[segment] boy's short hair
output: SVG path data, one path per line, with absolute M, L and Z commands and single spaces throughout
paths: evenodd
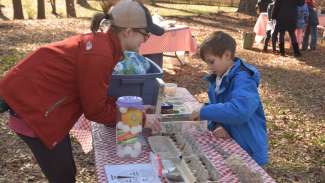
M 228 34 L 222 31 L 216 31 L 207 37 L 203 42 L 200 47 L 200 55 L 201 59 L 205 60 L 205 58 L 204 58 L 206 54 L 212 54 L 219 57 L 222 57 L 225 52 L 227 50 L 231 52 L 232 57 L 234 57 L 236 49 L 236 43 L 235 39 Z

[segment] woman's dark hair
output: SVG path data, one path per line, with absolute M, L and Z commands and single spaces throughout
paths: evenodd
M 113 17 L 112 18 L 111 14 L 101 13 L 96 13 L 92 18 L 91 24 L 90 28 L 93 33 L 93 34 L 97 34 L 95 33 L 100 29 L 101 23 L 104 19 L 110 21 L 111 21 L 110 28 L 111 31 L 115 33 L 121 32 L 121 31 L 125 29 L 125 28 L 114 26 L 116 25 L 112 25 Z
M 101 22 L 105 19 L 108 20 L 112 21 L 112 16 L 111 18 L 110 14 L 103 13 L 101 12 L 102 13 L 97 13 L 92 17 L 91 24 L 90 28 L 93 33 L 95 34 L 98 30 L 100 27 Z
M 90 29 L 94 34 L 97 32 L 100 27 L 101 23 L 104 19 L 112 21 L 113 19 L 111 15 L 105 12 L 109 12 L 109 11 L 113 5 L 118 1 L 114 0 L 110 0 L 110 1 L 105 0 L 101 0 L 100 3 L 103 12 L 97 13 L 92 17 Z

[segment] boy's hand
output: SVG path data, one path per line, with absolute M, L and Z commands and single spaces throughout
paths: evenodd
M 212 132 L 215 137 L 218 138 L 228 139 L 232 138 L 230 136 L 224 128 L 220 126 L 221 127 L 218 127 Z
M 144 127 L 147 128 L 151 128 L 154 133 L 156 133 L 160 131 L 161 129 L 159 116 L 158 116 L 154 114 L 146 114 L 146 121 Z
M 191 120 L 194 121 L 199 121 L 200 119 L 200 111 L 203 105 L 204 104 L 199 104 L 195 106 L 193 106 L 191 117 Z
M 194 121 L 199 121 L 200 119 L 200 112 L 198 111 L 193 111 L 191 115 L 191 120 Z

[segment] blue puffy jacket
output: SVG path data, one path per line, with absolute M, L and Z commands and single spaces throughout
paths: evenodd
M 216 77 L 212 75 L 205 77 L 209 82 L 208 94 L 210 103 L 203 107 L 200 112 L 200 118 L 209 121 L 208 126 L 209 130 L 214 130 L 218 124 L 222 125 L 229 134 L 259 165 L 265 165 L 268 161 L 268 141 L 265 116 L 258 90 L 260 75 L 256 68 L 244 62 L 238 58 L 234 58 L 234 64 L 228 74 L 222 80 L 220 88 L 217 93 L 215 90 L 216 85 L 215 81 Z

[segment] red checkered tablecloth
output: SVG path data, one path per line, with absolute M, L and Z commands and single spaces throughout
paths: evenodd
M 98 182 L 107 182 L 104 169 L 104 166 L 108 164 L 140 163 L 149 162 L 149 155 L 150 149 L 146 147 L 141 157 L 137 159 L 130 159 L 128 160 L 122 159 L 116 156 L 115 128 L 107 127 L 104 125 L 88 121 L 84 116 L 82 116 L 71 131 L 71 135 L 75 137 L 80 143 L 83 149 L 86 153 L 90 151 L 94 148 L 96 170 Z M 229 154 L 234 154 L 238 156 L 253 170 L 258 172 L 262 175 L 264 183 L 271 183 L 275 182 L 235 141 L 231 140 L 215 139 L 208 133 L 192 131 L 187 132 L 193 137 L 199 146 L 200 150 L 205 154 L 216 169 L 220 175 L 220 182 L 231 183 L 239 182 L 238 178 L 225 163 L 223 157 L 214 149 L 213 144 L 216 144 Z M 185 101 L 193 104 L 198 101 L 184 88 L 177 88 L 177 92 L 176 97 L 182 97 Z
M 252 170 L 261 174 L 264 182 L 267 183 L 274 183 L 275 181 L 249 156 L 235 141 L 231 139 L 227 140 L 221 139 L 217 139 L 212 136 L 208 133 L 198 133 L 193 131 L 189 133 L 191 134 L 199 145 L 201 151 L 207 156 L 219 173 L 221 178 L 218 182 L 226 182 L 224 183 L 233 182 L 239 182 L 238 178 L 235 175 L 231 170 L 226 164 L 222 156 L 213 148 L 212 144 L 216 144 L 224 150 L 225 152 L 239 156 L 248 166 Z
M 78 121 L 71 130 L 70 133 L 70 135 L 76 139 L 80 144 L 84 152 L 87 153 L 91 151 L 93 147 L 92 145 L 93 137 L 92 139 L 91 128 L 91 122 L 84 117 L 84 115 L 82 115 L 79 119 Z
M 188 133 L 196 140 L 199 145 L 201 152 L 205 154 L 208 158 L 212 164 L 217 170 L 220 176 L 219 182 L 230 183 L 240 183 L 237 177 L 226 164 L 222 156 L 215 150 L 211 144 L 216 144 L 229 154 L 235 154 L 241 158 L 251 169 L 262 174 L 263 182 L 268 183 L 273 183 L 275 182 L 254 160 L 237 144 L 232 140 L 228 140 L 216 139 L 212 137 L 209 133 L 199 133 L 193 130 Z M 123 159 L 116 156 L 115 133 L 115 128 L 107 127 L 101 124 L 92 123 L 93 140 L 93 144 L 95 151 L 95 163 L 98 182 L 103 183 L 107 182 L 105 173 L 104 166 L 108 164 L 114 164 L 137 163 L 145 163 L 149 162 L 149 158 L 150 148 L 144 148 L 144 152 L 140 158 L 134 159 Z
M 108 164 L 115 164 L 138 163 L 147 163 L 150 161 L 149 158 L 150 149 L 149 148 L 145 148 L 144 147 L 143 152 L 139 158 L 135 159 L 131 159 L 119 158 L 116 154 L 115 128 L 107 127 L 106 126 L 102 124 L 92 123 L 92 135 L 94 140 L 93 142 L 95 158 L 95 163 L 98 182 L 103 183 L 101 182 L 106 183 L 107 182 L 105 173 L 104 166 Z
M 189 27 L 185 25 L 175 25 L 177 26 L 171 28 L 167 28 L 165 33 L 161 36 L 159 36 L 151 35 L 147 41 L 141 45 L 139 50 L 141 54 L 151 54 L 167 52 L 186 51 L 188 51 L 192 53 L 195 53 L 197 49 L 197 44 L 195 40 L 192 36 L 192 35 L 191 31 Z

